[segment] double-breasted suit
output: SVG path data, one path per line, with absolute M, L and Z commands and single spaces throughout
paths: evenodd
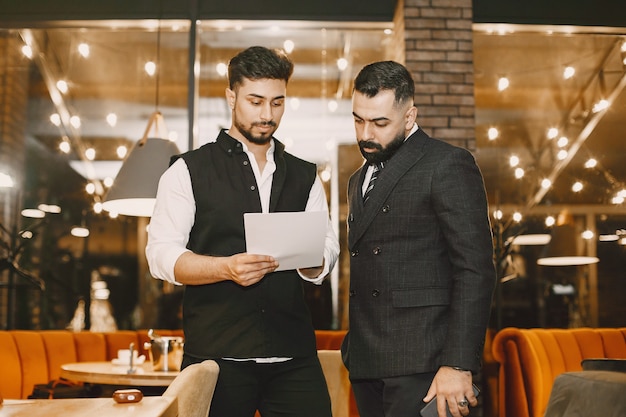
M 481 173 L 469 151 L 429 137 L 419 128 L 385 164 L 366 203 L 362 203 L 362 186 L 367 164 L 355 172 L 348 182 L 348 236 L 350 255 L 349 330 L 342 347 L 343 357 L 352 379 L 380 378 L 436 371 L 440 365 L 454 366 L 475 371 L 479 368 L 496 275 L 493 261 L 493 244 L 484 185 Z

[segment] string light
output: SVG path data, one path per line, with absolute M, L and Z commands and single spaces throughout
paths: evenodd
M 597 113 L 606 109 L 610 106 L 610 102 L 609 101 L 605 99 L 602 99 L 595 104 L 594 103 L 593 110 L 592 108 L 593 113 Z
M 227 66 L 225 63 L 221 62 L 217 64 L 216 65 L 216 72 L 222 77 L 226 75 L 227 71 Z
M 71 150 L 71 146 L 69 142 L 64 140 L 59 143 L 59 147 L 60 151 L 66 154 L 68 154 Z
M 73 127 L 78 129 L 79 128 L 81 127 L 81 120 L 79 116 L 75 115 L 70 117 L 70 123 Z
M 154 62 L 150 61 L 148 61 L 144 66 L 145 72 L 151 77 L 155 75 L 156 71 L 156 65 Z
M 64 80 L 58 80 L 56 84 L 57 88 L 61 93 L 66 94 L 67 94 L 69 88 L 67 82 Z
M 340 71 L 344 71 L 348 66 L 348 61 L 347 59 L 342 57 L 337 60 L 337 66 L 339 70 Z
M 553 127 L 548 129 L 547 136 L 548 139 L 551 140 L 557 137 L 559 132 L 559 131 L 557 128 Z
M 576 181 L 572 186 L 572 191 L 577 193 L 583 190 L 583 185 L 580 181 Z
M 83 42 L 79 44 L 77 49 L 78 49 L 79 54 L 85 58 L 88 58 L 90 54 L 90 48 L 88 44 Z
M 493 140 L 494 140 L 499 136 L 499 132 L 497 128 L 493 127 L 492 127 L 488 129 L 488 139 L 492 141 Z
M 584 167 L 589 169 L 593 168 L 597 166 L 597 160 L 593 158 L 590 158 L 585 162 Z
M 581 235 L 583 239 L 588 240 L 589 240 L 593 239 L 595 235 L 593 231 L 589 230 L 585 230 Z
M 32 48 L 28 45 L 24 45 L 23 47 L 22 45 L 21 51 L 24 56 L 29 59 L 32 59 L 33 55 L 33 53 Z
M 503 91 L 507 89 L 508 88 L 510 84 L 508 78 L 504 77 L 500 77 L 498 81 L 498 89 L 499 91 Z
M 567 80 L 573 77 L 575 73 L 576 72 L 574 68 L 570 66 L 567 66 L 564 70 L 563 74 L 563 78 Z
M 61 125 L 61 118 L 59 114 L 57 113 L 53 113 L 49 118 L 50 122 L 57 127 Z
M 92 161 L 95 159 L 96 153 L 95 149 L 90 147 L 85 150 L 85 156 L 88 160 Z
M 284 41 L 283 46 L 284 51 L 288 54 L 290 54 L 294 49 L 295 45 L 293 41 L 288 39 Z
M 119 145 L 116 151 L 117 155 L 120 159 L 124 159 L 127 154 L 128 150 L 128 148 L 124 145 Z
M 117 116 L 115 113 L 111 112 L 106 116 L 106 120 L 110 127 L 115 127 L 117 123 Z

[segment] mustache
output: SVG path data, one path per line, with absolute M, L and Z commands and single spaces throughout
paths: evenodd
M 277 125 L 278 124 L 274 121 L 263 121 L 261 122 L 254 122 L 253 121 L 252 126 L 260 126 L 267 127 L 265 126 L 276 127 Z
M 381 151 L 383 150 L 383 147 L 379 144 L 372 141 L 362 140 L 358 142 L 358 146 L 362 149 L 375 149 Z

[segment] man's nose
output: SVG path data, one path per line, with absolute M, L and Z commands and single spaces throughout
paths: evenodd
M 265 121 L 268 121 L 273 119 L 273 108 L 270 102 L 263 104 L 261 107 L 260 118 Z
M 373 135 L 374 131 L 373 126 L 369 123 L 364 123 L 363 126 L 362 135 L 362 139 L 365 140 L 369 140 L 373 139 Z

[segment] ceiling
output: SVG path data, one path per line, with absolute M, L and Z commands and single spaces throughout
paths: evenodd
M 120 144 L 131 145 L 143 135 L 149 116 L 156 108 L 163 112 L 168 129 L 177 133 L 180 151 L 211 141 L 221 127 L 228 127 L 230 115 L 222 97 L 227 80 L 214 70 L 219 62 L 224 63 L 239 50 L 256 43 L 281 48 L 285 39 L 293 40 L 295 47 L 291 55 L 297 67 L 288 88 L 289 97 L 297 97 L 300 103 L 290 103 L 277 135 L 293 153 L 321 164 L 358 165 L 360 156 L 355 152 L 352 161 L 336 160 L 336 146 L 354 143 L 350 103 L 350 82 L 364 64 L 386 58 L 394 35 L 383 33 L 392 23 L 359 23 L 236 21 L 203 22 L 200 28 L 198 99 L 197 106 L 198 136 L 188 141 L 188 22 L 169 21 L 156 26 L 154 21 L 121 28 L 101 27 L 19 31 L 21 37 L 33 36 L 42 54 L 35 56 L 38 71 L 34 71 L 30 87 L 29 135 L 56 155 L 64 134 L 73 144 L 73 152 L 66 157 L 77 171 L 96 180 L 113 175 L 122 163 L 113 150 Z M 626 93 L 624 89 L 626 53 L 620 49 L 626 38 L 626 28 L 598 30 L 579 27 L 530 26 L 474 24 L 474 73 L 476 112 L 476 158 L 484 174 L 491 204 L 523 207 L 575 205 L 586 208 L 600 206 L 624 214 L 624 204 L 616 206 L 610 201 L 620 189 L 626 189 Z M 49 122 L 49 114 L 55 111 L 81 115 L 82 125 L 78 130 L 67 123 L 58 127 Z M 68 80 L 71 89 L 55 107 L 50 100 L 50 89 L 55 89 L 53 80 L 61 76 Z M 146 76 L 142 66 L 149 59 L 157 60 L 163 65 L 158 78 Z M 526 175 L 520 180 L 515 179 L 508 158 L 517 155 Z M 567 136 L 569 155 L 559 161 L 555 144 L 560 136 Z M 610 97 L 612 103 L 606 111 L 595 113 L 589 110 L 598 99 Z M 81 41 L 92 45 L 88 60 L 74 52 Z M 91 163 L 82 156 L 81 149 L 96 147 L 99 155 Z M 119 116 L 116 127 L 107 126 L 103 117 L 113 110 Z M 498 77 L 507 76 L 511 85 L 504 91 L 497 90 Z M 335 63 L 339 57 L 347 57 L 348 69 L 339 72 Z M 566 81 L 562 74 L 565 66 L 575 67 L 575 75 Z M 598 167 L 585 170 L 584 162 L 590 157 L 597 158 Z M 560 128 L 558 138 L 549 140 L 546 136 L 549 127 Z M 542 178 L 551 178 L 554 186 L 544 191 L 539 185 Z M 488 129 L 494 127 L 500 132 L 496 140 L 488 140 Z M 571 184 L 580 180 L 584 187 L 581 192 L 572 192 Z M 329 111 L 328 103 L 335 100 L 337 109 Z

